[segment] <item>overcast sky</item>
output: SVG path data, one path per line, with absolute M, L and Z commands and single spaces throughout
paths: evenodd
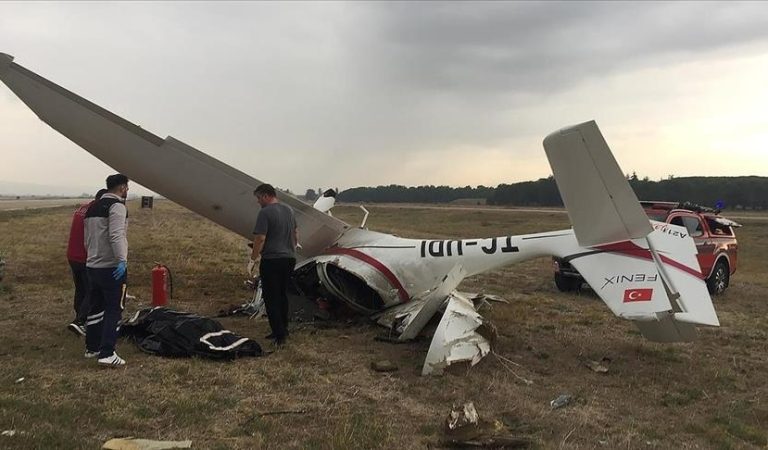
M 171 135 L 259 179 L 302 193 L 309 187 L 351 187 L 383 184 L 477 186 L 537 179 L 551 174 L 541 143 L 546 134 L 567 125 L 596 119 L 623 170 L 654 179 L 696 175 L 768 175 L 768 2 L 705 2 L 533 2 L 259 3 L 193 2 L 28 3 L 0 2 L 0 52 L 11 54 L 22 65 L 158 135 Z M 18 187 L 34 184 L 95 191 L 112 170 L 38 120 L 4 85 L 0 86 L 0 182 Z

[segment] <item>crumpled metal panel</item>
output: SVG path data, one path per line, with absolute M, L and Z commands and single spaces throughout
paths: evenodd
M 491 349 L 489 341 L 475 331 L 483 324 L 483 319 L 475 310 L 473 303 L 463 296 L 455 292 L 451 294 L 442 319 L 434 334 L 422 371 L 422 375 L 439 375 L 449 366 L 457 362 L 468 362 L 473 366 L 489 353 Z
M 414 339 L 436 313 L 440 311 L 448 301 L 450 294 L 460 283 L 464 278 L 466 273 L 461 265 L 456 265 L 446 276 L 430 289 L 420 294 L 407 303 L 390 308 L 375 318 L 377 323 L 390 329 L 398 334 L 398 340 L 403 341 Z

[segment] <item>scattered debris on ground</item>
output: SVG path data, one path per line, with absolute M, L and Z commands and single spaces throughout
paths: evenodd
M 553 410 L 561 408 L 568 405 L 572 403 L 573 397 L 569 394 L 562 394 L 550 402 L 550 405 Z
M 445 433 L 446 437 L 438 442 L 437 446 L 445 448 L 526 448 L 532 444 L 532 440 L 527 437 L 514 435 L 508 425 L 502 420 L 495 420 L 491 421 L 481 420 L 473 402 L 467 402 L 461 405 L 454 405 L 445 422 Z
M 461 405 L 454 405 L 446 420 L 446 428 L 449 433 L 454 432 L 465 427 L 476 427 L 478 424 L 479 417 L 474 405 L 473 402 L 468 402 Z
M 608 374 L 609 370 L 607 366 L 611 359 L 605 357 L 598 361 L 592 360 L 588 360 L 584 361 L 585 366 L 594 372 L 604 374 Z
M 0 436 L 11 437 L 12 437 L 16 435 L 23 435 L 27 434 L 26 432 L 17 430 L 5 430 L 1 432 L 0 431 Z
M 394 372 L 398 370 L 398 366 L 388 360 L 380 360 L 371 362 L 371 369 L 377 372 Z
M 112 438 L 103 445 L 102 449 L 109 450 L 154 450 L 177 449 L 192 448 L 192 440 L 180 441 L 160 441 L 143 439 L 127 438 Z

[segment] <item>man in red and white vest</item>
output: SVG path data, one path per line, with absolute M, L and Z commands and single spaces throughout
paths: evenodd
M 75 287 L 74 300 L 75 319 L 67 325 L 67 329 L 79 336 L 85 336 L 85 326 L 86 316 L 89 310 L 89 285 L 85 263 L 87 258 L 87 254 L 84 241 L 84 219 L 88 208 L 106 192 L 106 189 L 102 189 L 97 192 L 94 200 L 79 207 L 75 212 L 73 216 L 67 250 L 67 257 L 72 273 Z

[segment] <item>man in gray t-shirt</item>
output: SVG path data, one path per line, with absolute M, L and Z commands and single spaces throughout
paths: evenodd
M 262 208 L 259 212 L 254 230 L 253 252 L 248 267 L 252 275 L 256 266 L 260 274 L 266 310 L 272 332 L 267 338 L 273 339 L 277 345 L 283 345 L 288 335 L 288 321 L 289 301 L 287 295 L 287 288 L 296 262 L 295 253 L 298 239 L 296 221 L 292 210 L 289 206 L 279 203 L 274 187 L 268 184 L 262 184 L 253 192 Z

